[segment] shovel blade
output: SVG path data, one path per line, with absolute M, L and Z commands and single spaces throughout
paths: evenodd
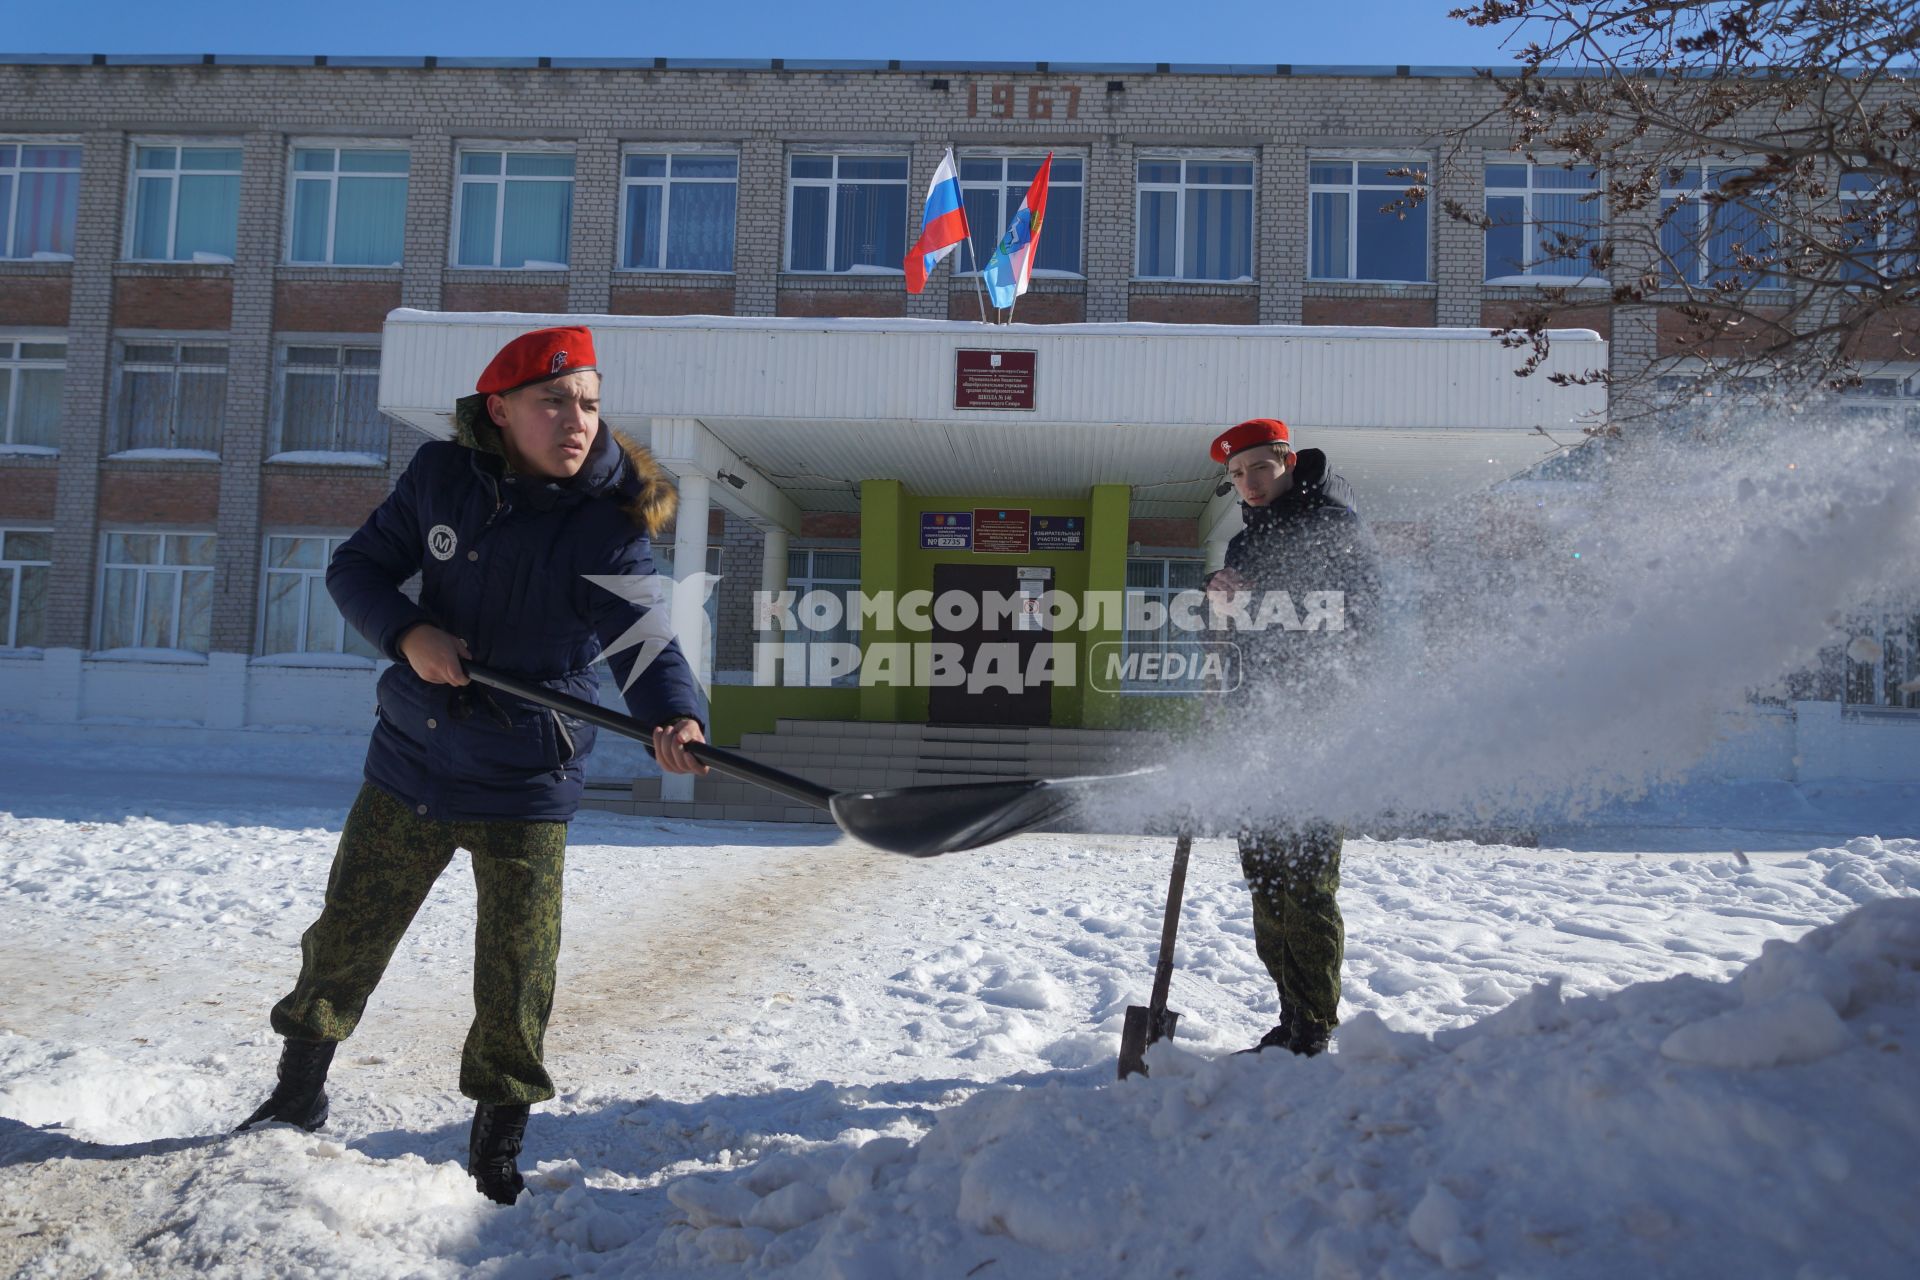
M 1142 770 L 1131 773 L 1093 777 L 931 785 L 873 791 L 836 793 L 830 800 L 830 812 L 841 829 L 876 848 L 895 853 L 924 857 L 981 847 L 1065 818 L 1090 788 L 1153 771 Z
M 1180 1014 L 1171 1010 L 1157 1010 L 1142 1006 L 1129 1006 L 1126 1010 L 1118 1067 L 1118 1077 L 1123 1080 L 1134 1074 L 1150 1075 L 1144 1058 L 1150 1044 L 1172 1039 Z

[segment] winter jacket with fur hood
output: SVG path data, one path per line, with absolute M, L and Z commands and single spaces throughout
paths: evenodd
M 327 587 L 347 620 L 395 663 L 379 681 L 378 714 L 365 767 L 366 779 L 430 819 L 568 820 L 579 806 L 594 727 L 476 684 L 463 687 L 429 684 L 414 674 L 397 647 L 407 629 L 428 622 L 465 641 L 475 661 L 586 700 L 595 699 L 594 660 L 649 612 L 587 579 L 587 575 L 644 576 L 655 574 L 649 539 L 672 514 L 678 496 L 650 454 L 602 424 L 579 474 L 565 482 L 514 473 L 507 466 L 498 430 L 475 404 L 461 403 L 458 440 L 423 444 L 388 498 L 334 556 L 327 573 Z M 694 676 L 677 642 L 668 642 L 624 694 L 632 716 L 650 726 L 708 714 Z M 649 645 L 625 648 L 610 660 L 619 683 Z M 399 589 L 417 571 L 422 577 L 417 605 Z

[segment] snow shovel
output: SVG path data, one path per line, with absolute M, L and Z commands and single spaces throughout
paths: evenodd
M 1149 1007 L 1130 1006 L 1126 1009 L 1118 1066 L 1118 1077 L 1123 1080 L 1132 1074 L 1149 1075 L 1144 1053 L 1151 1044 L 1173 1038 L 1179 1014 L 1166 1008 L 1174 962 L 1173 958 L 1192 839 L 1183 833 L 1177 840 L 1169 885 L 1159 952 Z
M 1035 828 L 1068 813 L 1088 791 L 1108 783 L 1156 772 L 1153 767 L 1120 774 L 1058 779 L 1033 778 L 1013 781 L 930 785 L 871 791 L 836 791 L 725 748 L 701 743 L 687 745 L 688 754 L 714 771 L 755 784 L 808 807 L 827 810 L 843 832 L 884 851 L 923 857 L 981 847 Z M 634 739 L 652 751 L 652 729 L 629 716 L 469 662 L 465 671 L 472 680 Z

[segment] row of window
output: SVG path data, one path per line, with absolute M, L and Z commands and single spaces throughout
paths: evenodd
M 1255 164 L 1252 152 L 1140 154 L 1135 167 L 1136 279 L 1240 282 L 1254 277 Z M 1429 206 L 1405 196 L 1426 186 L 1431 159 L 1422 155 L 1312 155 L 1308 167 L 1308 277 L 1313 280 L 1424 283 L 1432 280 Z M 785 270 L 821 274 L 899 273 L 913 230 L 909 156 L 876 150 L 795 150 L 788 156 Z M 569 266 L 576 159 L 570 144 L 463 145 L 457 153 L 450 266 L 561 271 Z M 740 161 L 735 151 L 705 145 L 631 147 L 621 156 L 618 270 L 731 273 Z M 401 144 L 303 144 L 291 146 L 284 255 L 289 264 L 392 267 L 403 261 L 410 155 Z M 1485 279 L 1490 282 L 1597 279 L 1592 250 L 1607 219 L 1600 176 L 1594 169 L 1495 159 L 1485 165 Z M 238 146 L 155 139 L 133 145 L 123 255 L 131 261 L 231 263 L 237 238 L 243 152 Z M 1664 184 L 1662 246 L 1669 283 L 1715 284 L 1749 271 L 1773 246 L 1764 191 L 1724 197 L 1727 184 L 1749 170 L 1705 163 L 1670 171 Z M 70 258 L 78 203 L 80 147 L 0 141 L 0 255 L 16 258 Z M 960 178 L 975 242 L 969 272 L 990 252 L 1041 162 L 1038 152 L 968 152 L 960 156 Z M 1037 273 L 1083 276 L 1086 158 L 1065 153 L 1055 158 Z M 1912 231 L 1888 224 L 1861 227 L 1863 241 L 1884 251 L 1911 252 Z M 1841 181 L 1840 200 L 1857 203 L 1875 188 L 1872 176 L 1854 173 Z
M 142 339 L 118 343 L 108 452 L 186 451 L 219 454 L 227 399 L 227 346 L 221 341 Z M 307 453 L 355 455 L 372 464 L 384 464 L 388 447 L 388 423 L 377 407 L 380 348 L 376 345 L 289 343 L 277 348 L 275 401 L 269 453 L 278 456 Z M 57 452 L 66 359 L 66 341 L 47 338 L 8 340 L 0 334 L 0 446 L 14 452 Z

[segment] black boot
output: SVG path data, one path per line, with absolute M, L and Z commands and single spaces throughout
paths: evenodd
M 278 1065 L 278 1083 L 266 1101 L 235 1129 L 239 1133 L 262 1123 L 274 1121 L 289 1123 L 308 1131 L 318 1130 L 328 1117 L 329 1100 L 324 1090 L 326 1076 L 337 1047 L 337 1042 L 287 1038 Z
M 1331 1039 L 1332 1028 L 1320 1023 L 1303 1019 L 1294 1022 L 1290 1028 L 1290 1035 L 1286 1046 L 1293 1054 L 1305 1057 L 1316 1056 L 1326 1050 Z
M 526 1184 L 515 1163 L 522 1144 L 530 1107 L 526 1104 L 481 1104 L 477 1106 L 470 1134 L 468 1172 L 473 1176 L 480 1191 L 490 1199 L 504 1205 L 512 1205 Z
M 1266 1033 L 1257 1044 L 1246 1049 L 1236 1051 L 1237 1054 L 1258 1054 L 1269 1048 L 1280 1047 L 1290 1047 L 1293 1031 L 1293 1026 L 1290 1011 L 1283 1008 L 1279 1023 Z

